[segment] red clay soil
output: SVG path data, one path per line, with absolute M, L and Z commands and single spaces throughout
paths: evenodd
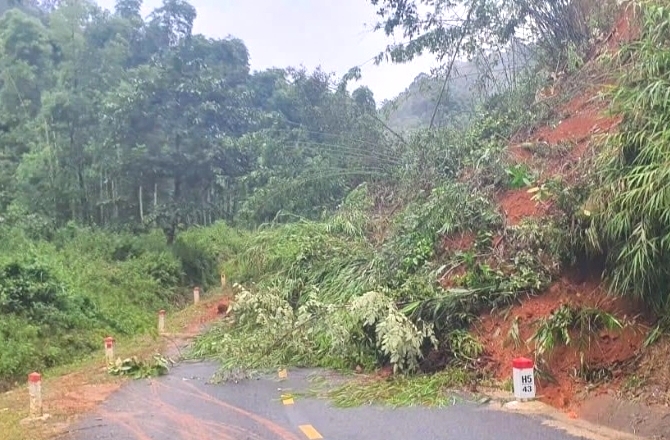
M 566 111 L 570 112 L 570 116 L 559 123 L 555 128 L 546 126 L 539 129 L 534 136 L 535 141 L 546 142 L 552 145 L 567 141 L 578 143 L 588 139 L 596 134 L 607 133 L 620 122 L 620 117 L 609 117 L 602 114 L 604 107 L 594 104 L 587 105 L 584 109 L 575 111 L 570 108 L 573 105 L 578 105 L 581 98 L 576 98 L 574 103 L 572 100 L 566 107 Z
M 475 234 L 469 231 L 464 231 L 462 232 L 446 236 L 442 238 L 442 249 L 444 253 L 451 254 L 457 252 L 462 252 L 470 250 L 475 245 L 476 238 Z M 466 271 L 465 267 L 461 265 L 453 268 L 446 273 L 438 280 L 443 289 L 447 289 L 455 287 L 454 278 L 458 276 L 463 275 Z
M 211 302 L 202 305 L 206 308 L 198 317 L 191 321 L 187 327 L 186 332 L 188 334 L 199 334 L 204 324 L 212 323 L 221 317 L 220 314 L 225 316 L 231 301 L 230 297 L 225 297 L 215 302 Z
M 44 402 L 44 412 L 48 414 L 57 414 L 67 416 L 87 412 L 93 409 L 100 403 L 104 401 L 107 397 L 120 388 L 122 380 L 115 380 L 110 382 L 96 383 L 86 383 L 89 379 L 89 374 L 79 373 L 72 373 L 57 379 L 58 385 L 49 384 L 48 388 L 50 392 Z
M 569 152 L 543 161 L 545 170 L 543 178 L 551 177 L 565 172 L 566 168 L 571 168 L 588 156 L 588 148 L 592 145 L 591 140 L 597 135 L 608 133 L 615 129 L 621 121 L 622 117 L 605 115 L 608 104 L 597 98 L 604 84 L 588 87 L 555 112 L 561 117 L 561 121 L 554 127 L 550 126 L 539 127 L 526 140 L 530 142 L 545 142 L 551 146 L 555 146 L 563 142 L 569 142 L 575 145 Z M 630 41 L 638 35 L 632 24 L 633 16 L 633 8 L 627 7 L 618 20 L 612 32 L 606 40 L 605 45 L 613 48 Z M 533 153 L 521 145 L 511 145 L 508 150 L 508 157 L 514 163 L 524 163 L 529 164 L 538 159 L 534 157 Z
M 537 158 L 523 144 L 511 146 L 508 150 L 508 158 L 515 163 L 524 163 L 530 165 L 535 162 L 534 166 L 539 166 L 543 172 L 539 180 L 559 176 L 569 181 L 575 180 L 576 176 L 577 165 L 591 156 L 589 149 L 595 136 L 608 133 L 615 129 L 622 120 L 621 116 L 609 116 L 604 114 L 604 106 L 595 100 L 593 95 L 589 93 L 576 97 L 560 109 L 560 113 L 568 116 L 555 127 L 545 126 L 540 128 L 532 135 L 531 142 L 544 142 L 550 146 L 556 146 L 563 142 L 570 142 L 574 144 L 573 148 L 564 154 L 558 154 L 546 159 Z M 518 224 L 523 218 L 541 216 L 547 212 L 547 207 L 530 199 L 532 196 L 525 188 L 503 192 L 498 198 L 498 202 L 505 214 L 508 224 L 513 225 Z
M 499 196 L 497 201 L 504 213 L 506 217 L 508 225 L 516 225 L 523 219 L 529 217 L 538 217 L 545 213 L 545 210 L 541 204 L 531 199 L 533 195 L 525 188 L 524 188 L 504 192 Z
M 106 375 L 106 366 L 101 362 L 95 370 L 83 370 L 60 377 L 54 378 L 47 383 L 47 391 L 45 395 L 45 411 L 58 419 L 69 418 L 74 415 L 88 412 L 105 400 L 122 385 L 124 379 Z M 221 303 L 229 304 L 229 298 L 214 297 L 202 301 L 198 306 L 198 311 L 185 327 L 185 333 L 191 335 L 198 334 L 204 324 L 210 323 L 220 318 L 218 307 Z M 165 349 L 169 352 L 173 348 L 164 340 L 152 347 L 148 347 L 144 349 L 147 355 L 153 351 Z M 180 344 L 184 341 L 172 341 Z
M 508 147 L 507 151 L 509 159 L 514 163 L 523 163 L 528 164 L 533 157 L 533 153 L 529 150 L 525 148 L 523 144 L 519 144 Z
M 621 320 L 629 320 L 631 316 L 626 314 L 631 308 L 620 300 L 609 299 L 595 281 L 577 282 L 566 277 L 553 284 L 545 294 L 530 298 L 513 307 L 506 320 L 501 314 L 485 315 L 473 330 L 484 344 L 489 363 L 487 368 L 497 379 L 506 380 L 510 378 L 512 358 L 523 356 L 534 358 L 533 343 L 525 344 L 527 340 L 532 337 L 536 329 L 537 320 L 548 316 L 564 304 L 575 306 L 596 307 L 614 314 Z M 574 396 L 586 386 L 580 383 L 573 375 L 580 366 L 580 350 L 574 346 L 556 348 L 547 360 L 555 383 L 537 378 L 538 398 L 548 404 L 566 410 L 571 409 L 578 403 Z M 644 333 L 639 325 L 632 324 L 624 327 L 624 331 L 618 332 L 602 331 L 593 337 L 583 352 L 586 363 L 591 366 L 608 366 L 634 358 L 641 346 L 644 339 Z M 519 332 L 522 343 L 518 348 L 507 337 L 515 317 L 518 319 Z
M 472 232 L 466 231 L 444 237 L 442 241 L 444 251 L 451 252 L 466 251 L 470 249 L 474 245 L 475 241 L 475 235 Z
M 634 24 L 635 16 L 634 4 L 629 3 L 616 22 L 612 31 L 606 40 L 606 47 L 608 52 L 613 53 L 623 44 L 631 42 L 639 36 L 639 28 Z
M 567 120 L 554 131 L 548 136 L 557 137 L 563 134 L 566 136 L 575 136 L 566 138 L 577 143 L 568 153 L 566 156 L 548 161 L 547 166 L 546 175 L 551 176 L 562 175 L 572 182 L 572 174 L 569 170 L 574 170 L 576 165 L 585 160 L 593 157 L 593 151 L 588 150 L 594 146 L 592 141 L 596 136 L 613 132 L 622 120 L 622 116 L 607 117 L 600 114 L 593 110 L 589 111 Z M 583 136 L 579 130 L 587 127 L 591 127 L 588 134 Z
M 562 305 L 595 307 L 613 314 L 623 321 L 630 321 L 633 307 L 608 297 L 600 286 L 600 280 L 581 281 L 565 276 L 557 281 L 542 295 L 526 299 L 513 307 L 505 317 L 499 314 L 484 315 L 473 330 L 484 344 L 489 370 L 499 380 L 511 379 L 511 361 L 520 355 L 534 359 L 534 343 L 526 343 L 536 331 L 538 319 L 548 317 Z M 607 104 L 596 96 L 604 84 L 584 90 L 556 111 L 562 120 L 558 125 L 540 127 L 525 138 L 530 144 L 543 142 L 554 148 L 565 142 L 572 144 L 572 149 L 557 148 L 556 154 L 536 155 L 522 143 L 525 139 L 514 139 L 517 144 L 508 147 L 508 159 L 513 163 L 525 163 L 541 173 L 538 184 L 547 178 L 559 176 L 570 182 L 579 177 L 578 166 L 593 155 L 595 136 L 615 130 L 622 118 L 605 114 Z M 553 381 L 538 378 L 538 396 L 541 400 L 558 408 L 573 410 L 578 406 L 577 396 L 587 385 L 576 378 L 575 373 L 582 364 L 581 354 L 589 367 L 608 367 L 614 376 L 609 386 L 614 386 L 622 380 L 624 362 L 635 360 L 641 349 L 645 334 L 642 324 L 628 323 L 620 333 L 604 331 L 593 334 L 586 347 L 556 347 L 546 360 Z M 525 218 L 546 216 L 548 205 L 535 202 L 525 188 L 502 192 L 497 198 L 497 202 L 507 218 L 507 224 L 514 225 Z M 595 52 L 614 51 L 623 43 L 631 41 L 636 35 L 632 8 L 627 8 L 618 19 L 612 32 Z M 518 319 L 521 344 L 517 347 L 507 338 L 514 319 Z

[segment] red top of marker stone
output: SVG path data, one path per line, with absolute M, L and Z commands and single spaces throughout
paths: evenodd
M 105 338 L 105 341 L 106 343 L 110 343 L 114 342 L 114 338 L 112 337 L 109 337 Z
M 165 315 L 166 311 L 165 313 L 165 310 L 160 310 L 159 313 L 161 315 Z
M 513 368 L 520 369 L 530 369 L 534 367 L 534 364 L 532 360 L 527 358 L 521 357 L 519 358 L 515 358 L 512 363 L 513 363 Z
M 41 376 L 39 373 L 35 372 L 34 372 L 30 374 L 29 373 L 28 379 L 30 383 L 37 383 L 41 381 Z

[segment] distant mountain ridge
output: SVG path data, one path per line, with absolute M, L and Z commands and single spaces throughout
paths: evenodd
M 502 61 L 488 68 L 482 68 L 487 64 L 474 61 L 455 61 L 448 84 L 436 113 L 435 126 L 458 125 L 468 121 L 474 105 L 484 96 L 504 87 L 510 73 L 526 67 L 531 59 L 529 47 L 518 44 L 514 53 L 510 51 L 501 54 Z M 417 75 L 410 85 L 395 98 L 382 104 L 380 111 L 386 122 L 393 129 L 407 131 L 428 127 L 437 103 L 441 90 L 444 85 L 444 76 L 436 76 L 423 73 Z M 485 82 L 482 73 L 487 71 Z

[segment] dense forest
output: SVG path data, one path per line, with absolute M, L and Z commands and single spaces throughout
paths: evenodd
M 30 214 L 41 227 L 54 230 L 72 221 L 78 224 L 138 230 L 155 224 L 165 228 L 171 240 L 178 227 L 210 224 L 219 219 L 231 220 L 240 216 L 255 223 L 271 219 L 282 209 L 316 215 L 330 208 L 363 177 L 383 173 L 387 164 L 377 150 L 384 145 L 379 123 L 374 118 L 376 104 L 369 88 L 359 88 L 348 94 L 346 80 L 335 83 L 332 76 L 319 70 L 312 72 L 290 68 L 250 73 L 249 54 L 243 42 L 237 39 L 215 40 L 191 33 L 196 10 L 185 1 L 167 1 L 144 22 L 139 16 L 140 1 L 119 1 L 113 14 L 98 7 L 92 2 L 59 2 L 57 7 L 25 13 L 15 8 L 2 16 L 1 134 L 3 179 L 0 211 L 11 217 Z M 318 182 L 321 192 L 310 191 Z
M 29 370 L 53 367 L 95 351 L 106 333 L 121 337 L 154 331 L 156 310 L 181 307 L 190 286 L 212 289 L 223 272 L 234 287 L 232 314 L 197 340 L 192 355 L 221 359 L 223 372 L 292 365 L 371 369 L 387 365 L 402 373 L 457 368 L 459 382 L 487 378 L 480 361 L 494 346 L 472 328 L 481 316 L 570 283 L 567 273 L 604 280 L 609 293 L 638 301 L 649 317 L 647 346 L 670 329 L 668 208 L 667 133 L 668 46 L 666 0 L 654 0 L 639 6 L 639 40 L 611 42 L 621 7 L 616 1 L 369 0 L 379 11 L 378 31 L 405 36 L 405 42 L 390 44 L 376 60 L 403 63 L 428 52 L 443 64 L 434 75 L 421 76 L 396 101 L 378 106 L 369 88 L 355 86 L 361 72 L 355 68 L 340 78 L 323 71 L 290 67 L 251 72 L 245 42 L 234 38 L 214 39 L 192 32 L 197 10 L 185 0 L 166 0 L 146 18 L 140 17 L 141 0 L 119 0 L 110 12 L 87 0 L 0 1 L 0 341 L 0 388 L 8 387 Z M 614 312 L 584 301 L 591 293 L 573 296 L 533 322 L 510 316 L 508 336 L 549 375 L 549 351 L 629 324 Z M 595 119 L 579 137 L 570 139 L 562 121 L 597 114 L 603 101 L 619 121 Z M 565 366 L 587 381 L 593 371 L 612 367 L 582 351 L 580 365 Z M 388 117 L 404 100 L 417 102 Z M 417 96 L 423 82 L 433 89 L 427 96 Z
M 311 72 L 293 68 L 251 72 L 245 43 L 235 38 L 216 40 L 192 33 L 196 10 L 185 0 L 167 0 L 145 20 L 140 17 L 140 0 L 119 0 L 114 11 L 105 11 L 89 0 L 50 2 L 4 2 L 0 11 L 0 223 L 4 245 L 0 298 L 0 312 L 11 318 L 2 319 L 0 377 L 38 367 L 42 358 L 49 365 L 61 362 L 59 351 L 41 343 L 40 339 L 62 337 L 71 343 L 55 341 L 53 345 L 85 350 L 70 340 L 90 340 L 89 336 L 65 331 L 80 326 L 103 331 L 111 326 L 117 332 L 132 332 L 137 323 L 130 324 L 122 309 L 103 319 L 99 308 L 112 307 L 120 290 L 147 289 L 146 283 L 156 282 L 142 298 L 131 298 L 139 313 L 173 301 L 161 291 L 188 281 L 202 283 L 217 277 L 215 262 L 184 263 L 173 258 L 177 233 L 195 225 L 210 225 L 220 220 L 248 225 L 274 220 L 283 221 L 280 211 L 315 218 L 335 208 L 346 193 L 365 179 L 388 178 L 394 147 L 376 114 L 376 104 L 370 90 L 362 86 L 348 93 L 348 81 L 358 78 L 356 70 L 342 80 L 320 70 Z M 104 265 L 135 264 L 141 253 L 145 259 L 136 287 L 123 286 L 134 278 L 111 272 L 106 280 Z M 25 323 L 25 332 L 16 335 L 13 318 Z M 144 233 L 151 245 L 132 244 Z M 83 259 L 99 279 L 79 265 Z M 87 308 L 88 317 L 72 315 Z M 96 346 L 94 340 L 81 344 Z M 102 230 L 119 232 L 111 236 Z

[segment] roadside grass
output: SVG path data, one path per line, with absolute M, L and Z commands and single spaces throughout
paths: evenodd
M 51 417 L 45 422 L 40 422 L 27 426 L 21 425 L 20 421 L 28 416 L 28 397 L 27 386 L 20 386 L 0 395 L 0 430 L 3 440 L 43 440 L 57 438 L 65 432 L 76 416 L 91 410 L 108 397 L 130 378 L 108 374 L 104 357 L 103 341 L 100 341 L 101 349 L 90 355 L 66 365 L 40 372 L 42 376 L 42 389 L 44 412 Z M 139 359 L 150 359 L 156 352 L 169 356 L 169 352 L 179 351 L 189 337 L 195 336 L 201 325 L 217 317 L 212 312 L 220 300 L 228 296 L 230 292 L 222 292 L 220 290 L 203 297 L 198 305 L 191 305 L 166 316 L 166 335 L 159 335 L 156 327 L 152 332 L 132 337 L 122 337 L 115 341 L 115 357 L 123 359 L 135 356 Z

